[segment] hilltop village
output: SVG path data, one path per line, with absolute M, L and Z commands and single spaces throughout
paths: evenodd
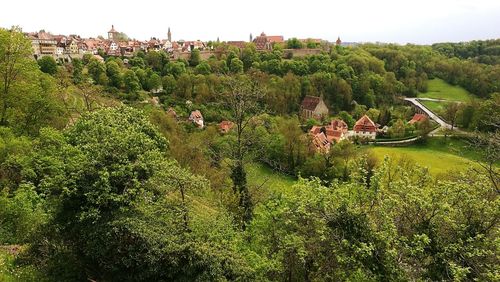
M 31 40 L 33 49 L 34 56 L 37 57 L 48 55 L 53 56 L 57 59 L 69 60 L 72 58 L 80 57 L 84 54 L 90 54 L 94 55 L 99 59 L 100 55 L 124 57 L 132 57 L 136 52 L 141 51 L 145 52 L 154 51 L 166 51 L 173 59 L 182 58 L 188 58 L 188 54 L 194 50 L 204 51 L 203 56 L 204 60 L 217 52 L 216 44 L 219 40 L 205 42 L 200 40 L 173 40 L 170 28 L 168 28 L 165 39 L 152 37 L 148 40 L 138 40 L 129 38 L 125 33 L 117 31 L 113 24 L 107 34 L 107 38 L 100 36 L 93 38 L 83 38 L 78 35 L 55 35 L 45 31 L 33 32 L 26 33 L 27 37 Z M 228 45 L 243 49 L 246 43 L 254 43 L 257 50 L 262 51 L 271 50 L 275 44 L 285 44 L 284 36 L 279 35 L 268 36 L 264 32 L 254 37 L 251 33 L 248 42 L 244 41 L 228 41 L 223 43 Z M 322 44 L 327 44 L 326 40 L 307 38 L 309 39 L 299 39 L 298 42 L 303 44 L 310 51 L 304 51 L 302 55 L 309 54 L 318 54 Z M 342 43 L 339 37 L 335 44 L 346 46 L 351 46 L 356 43 L 343 43 Z
M 167 54 L 170 60 L 190 60 L 194 51 L 203 60 L 220 56 L 227 51 L 228 47 L 241 52 L 249 45 L 254 46 L 256 52 L 266 53 L 273 52 L 274 47 L 282 49 L 283 58 L 294 58 L 318 55 L 325 52 L 331 46 L 354 47 L 357 43 L 343 43 L 339 37 L 333 44 L 321 39 L 302 39 L 292 38 L 287 40 L 281 35 L 267 35 L 263 32 L 257 36 L 250 34 L 248 42 L 242 41 L 235 41 L 219 42 L 219 40 L 205 42 L 198 40 L 173 40 L 170 28 L 165 39 L 153 37 L 143 41 L 128 38 L 126 34 L 119 31 L 112 25 L 105 38 L 100 36 L 95 38 L 83 38 L 77 35 L 56 35 L 43 31 L 24 34 L 31 40 L 34 58 L 39 59 L 45 56 L 50 56 L 56 59 L 61 64 L 90 55 L 95 60 L 104 64 L 106 58 L 123 58 L 123 63 L 127 65 L 129 60 L 139 52 L 147 53 L 151 52 Z M 386 124 L 382 125 L 375 122 L 368 115 L 364 114 L 350 127 L 345 121 L 338 117 L 329 120 L 331 112 L 321 96 L 308 96 L 304 97 L 301 103 L 297 106 L 300 110 L 299 116 L 304 124 L 309 120 L 316 120 L 315 124 L 306 128 L 311 140 L 311 145 L 317 152 L 328 153 L 331 146 L 343 140 L 348 140 L 358 142 L 374 142 L 377 136 L 389 137 L 390 127 Z M 173 107 L 167 105 L 166 113 L 178 121 L 187 120 L 199 128 L 204 128 L 206 124 L 200 109 L 191 111 L 185 120 L 181 118 Z M 428 115 L 416 106 L 416 115 L 404 125 L 415 128 L 422 122 L 427 121 Z M 228 133 L 233 127 L 233 123 L 228 120 L 221 120 L 218 126 L 221 133 Z M 410 129 L 413 134 L 397 133 L 400 139 L 413 139 L 417 136 L 412 132 L 416 129 Z M 161 102 L 154 96 L 152 100 L 157 106 Z M 156 89 L 150 89 L 154 93 L 162 90 L 162 85 Z M 188 105 L 192 101 L 187 100 Z

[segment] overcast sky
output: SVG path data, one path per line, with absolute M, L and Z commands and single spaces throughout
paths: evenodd
M 352 0 L 333 1 L 301 0 L 274 1 L 270 0 L 236 1 L 207 0 L 147 1 L 134 1 L 126 0 L 118 1 L 96 0 L 72 1 L 53 0 L 45 1 L 7 0 L 0 3 L 0 27 L 8 27 L 19 24 L 25 31 L 35 31 L 44 29 L 55 34 L 78 34 L 85 37 L 101 35 L 105 36 L 113 23 L 119 32 L 125 32 L 130 38 L 145 39 L 152 37 L 166 38 L 167 30 L 170 26 L 174 40 L 215 40 L 218 36 L 221 41 L 234 40 L 248 40 L 249 34 L 258 35 L 263 31 L 268 35 L 282 35 L 286 38 L 319 38 L 334 41 L 339 35 L 344 42 L 386 42 L 430 44 L 434 42 L 463 41 L 482 39 L 500 38 L 500 0 Z

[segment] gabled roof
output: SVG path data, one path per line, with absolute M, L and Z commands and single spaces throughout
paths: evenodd
M 355 131 L 374 132 L 376 132 L 376 128 L 377 128 L 374 122 L 366 115 L 365 115 L 359 119 L 355 124 L 354 128 L 354 132 Z
M 411 124 L 423 121 L 427 119 L 427 116 L 424 114 L 415 114 L 411 120 L 408 122 Z
M 321 132 L 321 128 L 323 127 L 320 126 L 313 126 L 310 130 L 309 132 L 312 134 L 317 134 Z
M 302 102 L 302 104 L 301 104 L 303 109 L 314 111 L 319 103 L 321 99 L 320 97 L 312 96 L 306 96 Z
M 348 130 L 348 126 L 343 120 L 337 119 L 335 119 L 331 121 L 330 125 L 333 129 L 340 130 Z

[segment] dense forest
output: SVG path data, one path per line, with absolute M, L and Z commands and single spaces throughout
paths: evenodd
M 259 52 L 252 43 L 241 49 L 214 42 L 215 55 L 204 61 L 195 49 L 188 60 L 173 60 L 166 52 L 139 52 L 130 58 L 108 57 L 101 51 L 104 62 L 89 54 L 66 63 L 47 56 L 36 61 L 32 57 L 31 43 L 18 28 L 0 31 L 0 246 L 16 246 L 16 257 L 0 268 L 0 280 L 12 272 L 19 281 L 465 281 L 496 281 L 500 279 L 499 234 L 500 70 L 497 40 L 435 44 L 431 46 L 366 44 L 355 47 L 325 46 L 322 54 L 299 57 L 284 56 L 283 46 L 275 45 L 270 52 Z M 299 119 L 299 104 L 306 95 L 323 97 L 333 117 L 339 117 L 351 126 L 365 113 L 380 124 L 422 135 L 425 143 L 430 126 L 411 128 L 403 124 L 415 111 L 401 100 L 425 92 L 430 78 L 439 78 L 469 90 L 475 98 L 445 110 L 453 113 L 458 125 L 472 134 L 467 140 L 468 148 L 480 157 L 469 169 L 436 176 L 410 160 L 389 158 L 379 161 L 353 142 L 338 142 L 326 155 L 313 150 L 305 132 L 319 121 Z M 247 165 L 256 161 L 297 180 L 294 185 L 271 190 L 264 179 L 257 185 L 249 184 Z M 203 131 L 186 120 L 192 110 L 201 110 L 208 126 Z M 225 119 L 236 125 L 228 134 L 221 134 L 214 125 Z

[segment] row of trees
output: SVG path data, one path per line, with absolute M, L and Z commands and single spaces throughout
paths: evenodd
M 442 54 L 448 57 L 457 57 L 463 59 L 472 59 L 477 62 L 485 64 L 496 65 L 500 64 L 500 39 L 494 39 L 492 40 L 483 40 L 466 42 L 454 43 L 436 43 L 432 45 L 432 48 Z

